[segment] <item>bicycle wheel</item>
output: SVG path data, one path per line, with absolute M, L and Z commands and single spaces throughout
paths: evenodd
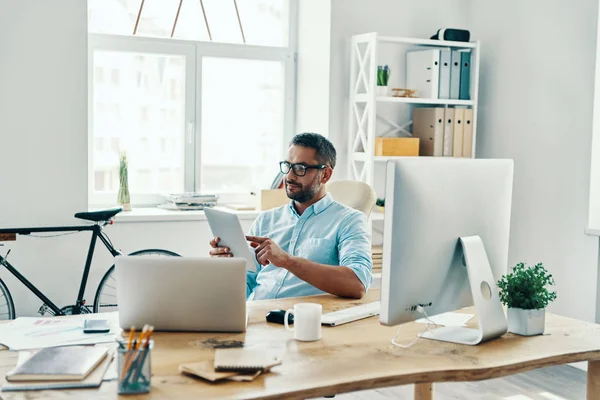
M 0 278 L 0 320 L 11 320 L 16 318 L 16 314 L 12 297 L 7 287 L 4 282 Z
M 115 267 L 114 263 L 105 274 L 99 285 L 94 300 L 93 313 L 117 311 L 117 293 L 116 289 L 117 281 L 114 272 Z M 167 250 L 157 249 L 147 249 L 145 250 L 141 250 L 128 254 L 131 256 L 167 256 L 180 257 L 179 254 Z

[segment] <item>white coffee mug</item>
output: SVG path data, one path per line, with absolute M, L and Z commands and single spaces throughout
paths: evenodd
M 320 304 L 312 303 L 299 303 L 294 305 L 294 308 L 287 310 L 284 318 L 285 328 L 290 331 L 294 331 L 294 339 L 301 341 L 315 341 L 321 339 L 321 325 L 322 307 Z M 290 328 L 288 322 L 288 317 L 291 312 L 293 312 L 294 318 L 294 328 Z

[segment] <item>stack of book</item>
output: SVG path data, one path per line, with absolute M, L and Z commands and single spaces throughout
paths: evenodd
M 191 193 L 170 194 L 165 196 L 167 202 L 158 206 L 160 208 L 171 210 L 201 210 L 207 207 L 213 207 L 217 205 L 218 197 L 217 195 L 203 194 L 193 192 Z
M 11 371 L 6 374 L 6 381 L 3 385 L 2 391 L 16 391 L 79 388 L 96 388 L 100 386 L 114 355 L 114 349 L 102 346 L 63 346 L 61 347 L 49 347 L 33 352 L 21 352 L 17 366 Z
M 372 248 L 372 263 L 373 271 L 381 271 L 382 267 L 383 246 L 381 245 L 373 245 Z

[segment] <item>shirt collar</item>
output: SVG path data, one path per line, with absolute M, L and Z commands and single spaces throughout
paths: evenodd
M 312 208 L 315 215 L 316 215 L 325 210 L 328 206 L 332 204 L 333 199 L 328 192 L 324 197 L 313 204 L 308 208 L 305 212 Z M 299 216 L 294 206 L 294 202 L 293 200 L 289 202 L 289 207 L 293 214 L 299 217 Z

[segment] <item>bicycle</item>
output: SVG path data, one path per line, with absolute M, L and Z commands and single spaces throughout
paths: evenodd
M 115 248 L 109 238 L 103 231 L 104 226 L 113 224 L 113 217 L 123 210 L 119 207 L 91 212 L 80 212 L 75 214 L 76 218 L 93 222 L 93 224 L 74 226 L 22 228 L 0 229 L 0 241 L 14 241 L 18 235 L 24 235 L 43 238 L 70 234 L 87 231 L 91 231 L 92 235 L 89 247 L 77 298 L 74 304 L 60 308 L 13 266 L 7 260 L 10 249 L 5 256 L 0 255 L 0 264 L 4 267 L 40 299 L 43 303 L 38 312 L 42 315 L 48 313 L 52 315 L 68 315 L 112 311 L 117 308 L 116 295 L 116 279 L 113 275 L 115 268 L 114 264 L 108 269 L 101 280 L 94 297 L 94 302 L 91 306 L 87 306 L 84 295 L 96 245 L 97 238 L 101 241 L 113 257 L 123 254 Z M 14 319 L 16 316 L 13 299 L 5 283 L 0 278 L 0 319 Z M 180 256 L 176 253 L 161 249 L 146 249 L 133 252 L 128 255 L 153 256 Z M 52 232 L 62 232 L 62 235 L 42 236 L 34 236 L 33 233 L 49 233 Z

